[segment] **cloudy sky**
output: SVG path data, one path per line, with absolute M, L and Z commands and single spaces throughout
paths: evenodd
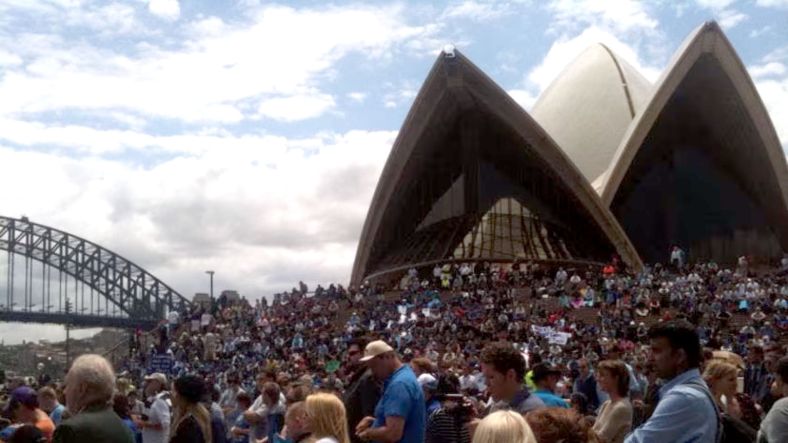
M 682 40 L 703 21 L 714 18 L 721 24 L 747 66 L 768 107 L 784 147 L 788 144 L 788 0 L 657 0 L 642 2 L 628 0 L 488 1 L 330 3 L 322 1 L 267 2 L 250 0 L 188 1 L 0 0 L 0 188 L 0 215 L 21 216 L 86 237 L 137 262 L 187 296 L 208 289 L 207 268 L 216 270 L 216 290 L 234 288 L 253 298 L 291 287 L 301 278 L 310 283 L 348 280 L 360 230 L 378 177 L 403 118 L 441 47 L 452 42 L 527 109 L 560 71 L 588 45 L 601 41 L 654 81 Z

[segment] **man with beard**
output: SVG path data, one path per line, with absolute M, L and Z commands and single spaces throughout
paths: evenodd
M 657 376 L 666 382 L 659 390 L 659 401 L 651 417 L 643 424 L 627 436 L 625 443 L 677 442 L 714 443 L 718 441 L 719 423 L 718 412 L 708 387 L 702 378 L 699 369 L 703 357 L 699 338 L 693 325 L 682 320 L 659 323 L 650 330 L 651 350 L 649 363 L 653 363 Z
M 364 417 L 374 416 L 375 409 L 381 395 L 381 387 L 379 383 L 373 376 L 367 365 L 360 361 L 366 343 L 359 339 L 351 342 L 346 353 L 347 363 L 347 371 L 350 375 L 346 383 L 347 389 L 343 400 L 346 409 L 349 429 L 353 430 Z M 363 441 L 352 432 L 350 436 L 352 443 L 360 443 Z

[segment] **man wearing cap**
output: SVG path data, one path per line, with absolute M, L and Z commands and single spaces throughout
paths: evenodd
M 362 362 L 366 362 L 374 376 L 380 380 L 384 380 L 384 391 L 376 407 L 374 417 L 366 417 L 356 426 L 356 434 L 364 441 L 395 443 L 423 442 L 425 437 L 426 413 L 424 395 L 415 375 L 409 365 L 403 364 L 393 349 L 385 341 L 378 340 L 370 343 L 366 346 Z
M 554 393 L 556 385 L 559 380 L 562 372 L 556 368 L 545 363 L 540 363 L 535 366 L 533 370 L 533 380 L 537 387 L 534 393 L 539 398 L 549 407 L 557 407 L 568 408 L 569 406 L 566 401 Z
M 12 391 L 6 411 L 8 416 L 12 417 L 14 423 L 28 424 L 32 425 L 39 429 L 46 439 L 47 442 L 51 442 L 55 427 L 48 414 L 39 408 L 37 391 L 27 386 L 21 386 Z
M 142 430 L 143 443 L 166 443 L 169 437 L 171 414 L 171 405 L 169 395 L 167 391 L 167 378 L 165 374 L 161 373 L 154 373 L 145 377 L 145 384 L 144 393 L 146 397 L 145 408 L 142 418 L 136 422 L 138 428 Z

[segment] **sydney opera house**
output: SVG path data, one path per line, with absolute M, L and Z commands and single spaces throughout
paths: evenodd
M 434 64 L 403 125 L 380 178 L 362 232 L 353 271 L 352 282 L 395 275 L 411 267 L 430 267 L 448 260 L 509 262 L 519 260 L 597 264 L 616 256 L 635 270 L 648 263 L 667 260 L 672 245 L 682 246 L 691 260 L 712 260 L 728 264 L 741 255 L 775 259 L 788 249 L 788 166 L 775 129 L 745 67 L 716 23 L 709 22 L 696 29 L 683 43 L 655 85 L 602 44 L 587 49 L 545 90 L 529 114 L 460 52 L 443 52 Z

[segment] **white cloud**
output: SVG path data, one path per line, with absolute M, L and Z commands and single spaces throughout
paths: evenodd
M 535 102 L 537 98 L 533 93 L 527 90 L 523 89 L 513 89 L 506 92 L 522 107 L 526 110 L 530 110 Z
M 700 7 L 715 10 L 722 10 L 726 8 L 732 4 L 736 0 L 696 0 L 696 2 Z
M 139 45 L 131 55 L 92 46 L 81 41 L 69 41 L 56 36 L 21 36 L 21 46 L 0 40 L 0 50 L 23 59 L 27 66 L 7 70 L 0 81 L 0 115 L 28 115 L 45 112 L 80 110 L 96 111 L 108 109 L 130 111 L 149 118 L 159 117 L 189 122 L 232 123 L 255 117 L 257 107 L 262 105 L 270 115 L 267 101 L 292 96 L 298 101 L 305 90 L 322 94 L 320 83 L 340 59 L 353 52 L 362 53 L 367 59 L 378 59 L 390 56 L 392 51 L 400 51 L 437 31 L 434 27 L 406 25 L 400 8 L 371 8 L 367 7 L 333 8 L 317 10 L 266 6 L 257 11 L 250 23 L 229 25 L 219 20 L 207 18 L 188 28 L 182 48 L 165 49 L 147 44 Z M 282 115 L 293 115 L 292 110 L 283 109 Z M 255 106 L 245 106 L 249 100 L 257 102 Z M 293 101 L 284 101 L 282 106 L 288 106 Z
M 0 3 L 0 12 L 3 12 L 2 18 L 8 15 L 9 11 L 18 11 L 43 15 L 59 11 L 57 7 L 51 3 L 30 1 L 26 0 L 8 0 Z
M 219 152 L 236 157 L 251 158 L 273 164 L 282 160 L 287 143 L 305 143 L 301 141 L 293 141 L 277 135 L 254 134 L 234 135 L 222 130 L 207 129 L 195 132 L 172 135 L 153 135 L 133 129 L 97 129 L 92 127 L 77 125 L 59 125 L 0 118 L 0 126 L 3 130 L 0 134 L 0 140 L 22 147 L 43 148 L 53 148 L 65 153 L 72 152 L 94 156 L 131 151 L 177 155 L 199 156 Z M 135 123 L 133 116 L 130 123 Z
M 756 4 L 759 6 L 764 7 L 788 8 L 788 0 L 756 0 Z
M 768 111 L 774 125 L 783 148 L 788 156 L 788 75 L 781 78 L 772 78 L 757 80 L 755 83 L 759 93 Z
M 2 24 L 16 23 L 25 33 L 33 29 L 46 29 L 50 32 L 65 33 L 75 28 L 95 32 L 103 37 L 134 33 L 140 35 L 150 32 L 145 26 L 137 20 L 135 5 L 131 2 L 111 1 L 101 4 L 97 2 L 80 0 L 72 1 L 58 1 L 54 0 L 36 1 L 11 1 L 7 0 L 0 2 L 0 32 L 4 31 Z
M 750 75 L 754 78 L 764 77 L 776 75 L 780 75 L 785 74 L 788 70 L 784 64 L 779 62 L 771 62 L 761 65 L 756 65 L 748 68 Z
M 767 55 L 763 57 L 763 62 L 788 61 L 788 46 L 783 46 L 770 51 Z
M 0 49 L 0 67 L 7 66 L 11 67 L 12 66 L 17 66 L 22 64 L 23 62 L 22 58 L 18 55 L 6 50 Z
M 787 156 L 788 154 L 788 45 L 772 50 L 762 58 L 761 64 L 748 67 L 748 71 L 753 78 L 757 89 L 768 111 Z
M 767 33 L 767 32 L 771 31 L 771 26 L 767 25 L 763 27 L 758 29 L 754 29 L 750 32 L 749 37 L 752 38 L 756 38 Z
M 510 12 L 509 5 L 505 3 L 501 4 L 486 2 L 482 2 L 468 0 L 458 3 L 447 6 L 439 18 L 439 20 L 452 19 L 468 19 L 474 21 L 486 21 L 499 18 Z
M 202 143 L 211 149 L 194 150 L 187 146 L 201 142 L 199 137 L 181 139 L 182 150 L 189 153 L 147 167 L 89 156 L 78 159 L 56 154 L 0 148 L 0 186 L 17 189 L 3 198 L 3 214 L 26 214 L 32 220 L 81 235 L 134 260 L 187 296 L 202 288 L 201 269 L 216 269 L 218 289 L 233 287 L 253 297 L 288 288 L 301 278 L 313 279 L 307 283 L 334 281 L 346 283 L 362 224 L 381 169 L 395 137 L 394 131 L 350 131 L 340 134 L 320 134 L 302 139 L 267 136 L 232 145 L 206 136 Z
M 658 25 L 658 20 L 651 15 L 646 4 L 632 0 L 558 0 L 551 3 L 546 8 L 554 14 L 550 27 L 553 31 L 570 30 L 575 30 L 591 25 L 605 27 L 620 32 L 643 31 L 654 31 Z
M 745 14 L 735 10 L 723 10 L 717 14 L 718 21 L 721 27 L 726 30 L 731 29 L 749 18 L 749 16 Z
M 335 102 L 333 96 L 326 94 L 316 93 L 314 94 L 305 94 L 267 99 L 260 104 L 258 110 L 261 115 L 276 120 L 287 122 L 291 122 L 318 117 L 327 111 L 335 107 Z
M 353 101 L 357 103 L 362 103 L 366 100 L 367 94 L 362 92 L 352 92 L 347 94 L 347 97 Z
M 417 95 L 418 91 L 415 84 L 409 81 L 404 81 L 396 86 L 390 83 L 383 86 L 390 91 L 383 95 L 383 99 L 384 107 L 389 108 L 395 108 L 401 106 L 409 106 Z
M 65 11 L 64 18 L 64 22 L 70 26 L 80 27 L 81 26 L 107 34 L 125 34 L 133 32 L 142 32 L 143 26 L 137 21 L 135 11 L 133 7 L 127 4 L 113 2 L 106 5 L 90 8 L 70 8 Z
M 148 9 L 150 13 L 166 20 L 177 20 L 180 15 L 180 6 L 178 0 L 150 0 L 148 4 Z

